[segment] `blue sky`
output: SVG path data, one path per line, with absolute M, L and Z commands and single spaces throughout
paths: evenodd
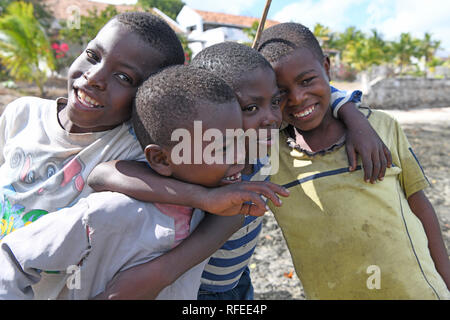
M 396 40 L 402 32 L 408 32 L 417 37 L 422 38 L 425 32 L 431 33 L 434 39 L 441 41 L 442 51 L 439 55 L 450 56 L 450 0 L 445 0 L 272 0 L 268 18 L 283 22 L 293 21 L 301 23 L 311 28 L 318 22 L 328 27 L 333 31 L 341 31 L 350 26 L 355 26 L 366 33 L 373 29 L 377 29 L 382 35 L 385 40 Z M 261 0 L 182 0 L 189 6 L 196 9 L 259 17 L 262 13 L 266 0 Z M 134 3 L 136 0 L 96 0 L 98 1 L 114 3 Z

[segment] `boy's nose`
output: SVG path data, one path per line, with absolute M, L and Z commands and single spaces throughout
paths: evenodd
M 290 90 L 287 103 L 286 106 L 294 106 L 301 105 L 304 100 L 306 96 L 305 92 L 306 91 L 301 88 L 296 87 L 291 90 Z
M 86 80 L 88 85 L 102 91 L 106 89 L 106 82 L 103 70 L 100 68 L 91 68 L 90 70 L 86 71 L 83 75 Z
M 278 125 L 276 124 L 281 121 L 281 114 L 279 110 L 280 109 L 275 109 L 271 107 L 270 108 L 270 109 L 266 111 L 262 120 L 261 125 L 260 127 L 265 128 L 274 128 Z

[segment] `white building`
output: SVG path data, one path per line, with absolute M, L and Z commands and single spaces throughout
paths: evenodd
M 214 44 L 226 41 L 233 41 L 242 43 L 251 41 L 242 29 L 252 27 L 253 23 L 259 21 L 259 18 L 204 11 L 193 9 L 185 5 L 177 16 L 176 20 L 180 28 L 185 30 L 189 43 L 189 47 L 192 51 L 194 56 L 203 49 Z M 265 27 L 269 27 L 278 23 L 272 20 L 266 20 Z

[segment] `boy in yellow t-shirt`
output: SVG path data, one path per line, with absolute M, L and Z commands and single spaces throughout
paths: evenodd
M 298 275 L 309 299 L 448 299 L 450 282 L 450 264 L 440 231 L 439 224 L 432 206 L 422 191 L 428 183 L 403 131 L 395 120 L 381 111 L 361 110 L 392 153 L 393 167 L 387 169 L 384 180 L 376 184 L 363 184 L 361 165 L 356 172 L 349 172 L 344 148 L 346 127 L 330 113 L 329 58 L 324 55 L 314 35 L 304 26 L 294 23 L 285 23 L 266 29 L 262 34 L 259 50 L 274 67 L 282 97 L 283 120 L 290 125 L 280 134 L 280 164 L 278 173 L 272 176 L 271 181 L 289 188 L 291 193 L 280 208 L 271 207 L 286 239 Z

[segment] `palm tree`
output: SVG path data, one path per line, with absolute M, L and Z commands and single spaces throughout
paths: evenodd
M 10 75 L 17 80 L 21 80 L 35 83 L 39 88 L 41 96 L 44 95 L 44 84 L 46 80 L 46 70 L 54 70 L 54 58 L 49 41 L 42 26 L 34 16 L 33 6 L 31 3 L 19 2 L 12 2 L 7 8 L 5 13 L 0 18 L 0 62 L 7 68 Z
M 352 26 L 347 28 L 346 29 L 343 33 L 338 33 L 336 37 L 331 41 L 330 46 L 342 52 L 346 49 L 347 45 L 361 40 L 365 38 L 365 35 L 361 31 L 356 29 L 357 28 Z
M 418 39 L 412 37 L 410 33 L 401 33 L 399 42 L 394 42 L 391 44 L 393 52 L 396 58 L 396 63 L 400 68 L 400 75 L 403 71 L 405 66 L 411 65 L 411 57 L 421 58 L 421 53 L 419 49 L 420 43 Z
M 430 67 L 433 62 L 436 51 L 440 48 L 441 41 L 436 40 L 432 40 L 432 36 L 430 33 L 426 33 L 425 32 L 424 37 L 420 42 L 419 47 L 420 54 L 424 57 L 425 61 L 425 68 L 426 68 L 424 77 L 425 76 L 426 77 L 428 72 L 428 68 Z
M 320 45 L 324 48 L 329 48 L 328 43 L 332 38 L 332 34 L 331 29 L 319 23 L 315 23 L 317 24 L 314 27 L 313 32 L 315 36 L 319 41 Z

